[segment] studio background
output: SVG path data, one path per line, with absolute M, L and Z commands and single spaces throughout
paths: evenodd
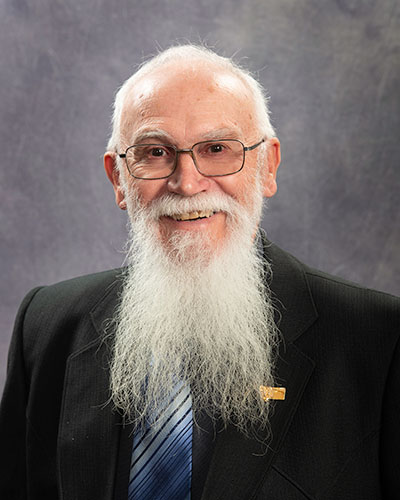
M 400 294 L 398 258 L 400 252 L 399 175 L 400 89 L 400 3 L 396 0 L 228 0 L 108 1 L 0 0 L 0 25 L 1 269 L 0 394 L 4 384 L 7 351 L 14 319 L 20 301 L 30 288 L 122 265 L 126 217 L 114 204 L 113 192 L 102 167 L 102 157 L 110 130 L 111 105 L 117 88 L 147 56 L 176 42 L 204 42 L 222 55 L 232 56 L 253 72 L 268 89 L 273 124 L 282 143 L 282 163 L 278 174 L 279 192 L 268 204 L 263 223 L 269 238 L 310 265 L 370 287 Z

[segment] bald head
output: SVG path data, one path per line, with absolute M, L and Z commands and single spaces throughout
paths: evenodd
M 122 150 L 135 143 L 142 142 L 148 137 L 147 131 L 153 140 L 155 131 L 166 133 L 166 121 L 175 125 L 182 134 L 183 144 L 189 146 L 200 140 L 225 137 L 238 138 L 257 138 L 261 135 L 255 118 L 256 112 L 251 92 L 243 81 L 225 69 L 201 62 L 186 67 L 179 63 L 171 61 L 136 79 L 135 84 L 125 93 L 124 100 L 119 119 L 119 143 Z M 211 120 L 211 116 L 218 112 L 219 121 Z M 172 137 L 165 137 L 170 141 Z
M 258 130 L 259 135 L 268 138 L 274 137 L 275 133 L 269 119 L 267 99 L 260 84 L 246 71 L 229 59 L 218 55 L 212 51 L 201 47 L 188 45 L 184 46 L 173 47 L 157 55 L 146 63 L 124 83 L 118 92 L 114 104 L 113 127 L 112 135 L 108 144 L 108 151 L 116 151 L 120 149 L 121 129 L 125 123 L 124 110 L 131 103 L 150 96 L 160 90 L 161 83 L 169 76 L 176 75 L 175 86 L 179 82 L 189 84 L 191 79 L 197 79 L 202 76 L 209 87 L 215 89 L 221 88 L 230 93 L 233 99 L 241 98 L 247 100 L 246 106 L 249 110 Z M 181 96 L 183 88 L 179 86 Z

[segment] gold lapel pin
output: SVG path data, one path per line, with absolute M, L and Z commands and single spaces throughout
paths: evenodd
M 271 400 L 285 400 L 286 392 L 286 388 L 284 387 L 276 387 L 264 386 L 260 386 L 260 390 L 261 396 L 264 400 L 264 401 Z

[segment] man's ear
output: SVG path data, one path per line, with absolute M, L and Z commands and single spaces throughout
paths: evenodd
M 279 166 L 281 159 L 280 144 L 279 140 L 275 137 L 268 140 L 266 160 L 266 170 L 264 178 L 263 187 L 264 187 L 263 194 L 266 197 L 272 197 L 276 193 L 277 189 L 277 184 L 276 180 L 277 170 Z
M 126 205 L 125 194 L 121 184 L 120 173 L 117 167 L 116 162 L 116 153 L 106 152 L 104 156 L 104 167 L 108 178 L 112 184 L 114 189 L 116 203 L 121 210 L 126 210 Z

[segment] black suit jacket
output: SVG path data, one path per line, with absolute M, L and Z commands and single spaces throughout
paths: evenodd
M 368 290 L 308 268 L 275 246 L 264 241 L 266 258 L 274 265 L 272 286 L 282 338 L 277 366 L 277 384 L 287 388 L 286 401 L 276 401 L 271 422 L 271 435 L 266 453 L 257 440 L 247 439 L 231 427 L 217 435 L 212 457 L 202 496 L 203 500 L 232 499 L 298 500 L 313 499 L 336 500 L 400 499 L 400 417 L 399 300 L 387 294 Z M 0 498 L 5 500 L 24 499 L 101 500 L 126 499 L 130 451 L 129 428 L 123 426 L 120 416 L 107 404 L 109 348 L 104 338 L 104 330 L 117 305 L 121 284 L 118 270 L 96 274 L 33 290 L 21 305 L 10 350 L 7 380 L 0 412 Z

